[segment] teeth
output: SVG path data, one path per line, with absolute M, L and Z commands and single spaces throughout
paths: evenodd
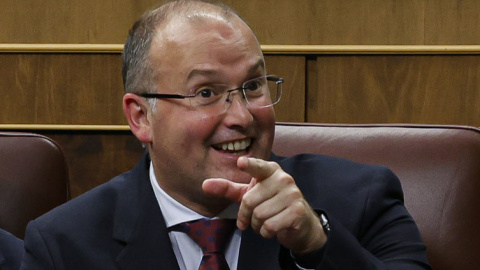
M 245 145 L 247 145 L 245 141 L 243 139 L 239 144 L 239 148 L 244 149 L 248 147 Z
M 217 147 L 223 149 L 225 152 L 226 150 L 233 151 L 239 151 L 244 150 L 249 147 L 251 143 L 251 139 L 249 138 L 246 139 L 233 142 L 223 143 L 219 145 L 217 145 Z

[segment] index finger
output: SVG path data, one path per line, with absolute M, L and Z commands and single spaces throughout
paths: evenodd
M 275 171 L 279 168 L 278 164 L 274 162 L 270 162 L 260 159 L 254 158 L 240 157 L 237 161 L 238 168 L 248 173 L 253 177 L 259 181 L 261 181 L 273 175 Z

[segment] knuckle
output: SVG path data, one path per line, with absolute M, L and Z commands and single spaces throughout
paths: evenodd
M 295 186 L 292 186 L 283 190 L 283 195 L 285 200 L 290 202 L 290 205 L 299 201 L 304 201 L 303 195 L 299 189 Z
M 268 161 L 269 166 L 270 166 L 276 170 L 281 169 L 280 165 L 277 163 L 272 161 Z
M 262 221 L 266 219 L 266 214 L 264 210 L 262 208 L 258 207 L 253 210 L 253 214 L 252 215 L 255 219 L 262 220 Z
M 307 213 L 307 207 L 308 207 L 303 201 L 299 200 L 298 200 L 293 203 L 290 205 L 292 213 L 296 216 L 299 217 L 305 216 Z
M 295 185 L 295 182 L 293 178 L 288 174 L 285 172 L 281 171 L 279 172 L 278 173 L 278 181 L 279 181 L 281 185 L 286 185 L 284 186 L 291 185 Z
M 243 207 L 250 210 L 253 209 L 255 205 L 253 199 L 252 200 L 251 196 L 247 196 L 247 194 L 246 194 L 243 199 L 242 201 L 242 205 L 245 206 Z
M 274 235 L 276 231 L 276 225 L 275 223 L 268 220 L 264 222 L 262 228 L 268 235 Z

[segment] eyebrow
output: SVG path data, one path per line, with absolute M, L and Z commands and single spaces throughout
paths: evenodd
M 216 70 L 204 69 L 193 69 L 189 74 L 187 78 L 187 81 L 191 79 L 192 77 L 200 75 L 211 75 L 217 73 L 217 71 Z M 263 58 L 261 58 L 253 65 L 248 69 L 248 74 L 250 74 L 254 72 L 260 67 L 262 67 L 265 71 L 265 63 Z

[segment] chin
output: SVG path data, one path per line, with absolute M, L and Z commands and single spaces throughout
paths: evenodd
M 231 181 L 236 183 L 249 184 L 252 178 L 249 174 L 242 171 L 237 172 L 239 173 L 235 173 L 235 175 L 232 175 L 229 177 L 224 178 L 227 179 Z

